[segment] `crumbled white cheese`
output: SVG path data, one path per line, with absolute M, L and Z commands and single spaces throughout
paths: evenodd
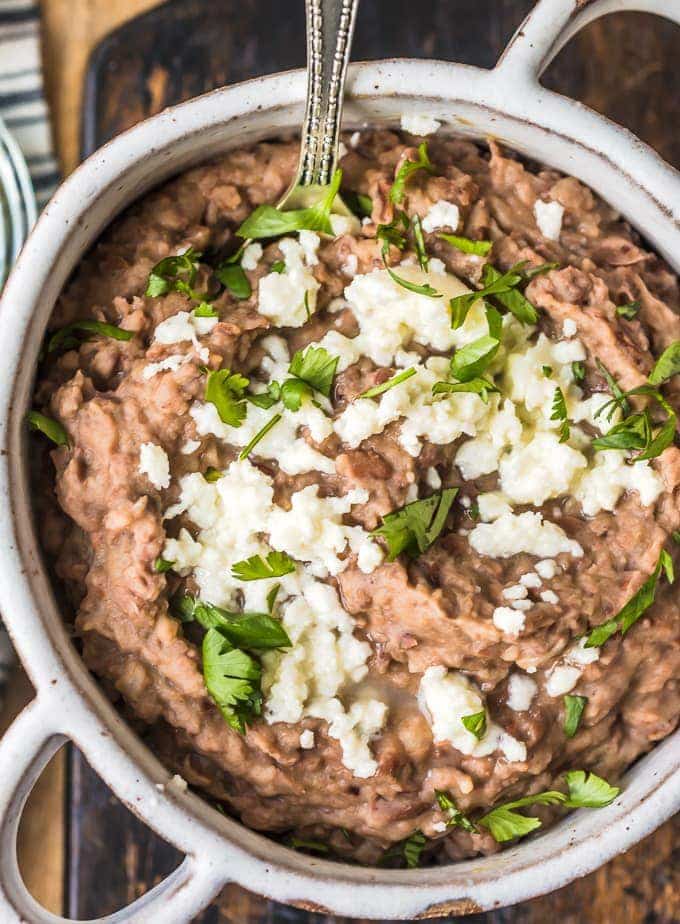
M 339 237 L 345 235 L 357 235 L 360 231 L 361 227 L 361 223 L 355 216 L 347 215 L 331 214 L 330 219 L 331 228 L 335 237 Z
M 471 508 L 472 502 L 470 498 L 466 495 L 459 495 L 459 501 L 462 507 L 467 510 Z
M 271 320 L 274 325 L 284 327 L 300 327 L 307 321 L 307 310 L 312 314 L 316 306 L 316 298 L 320 285 L 309 268 L 319 262 L 316 253 L 320 239 L 318 235 L 310 231 L 302 231 L 299 236 L 300 242 L 288 237 L 279 241 L 279 248 L 284 258 L 285 271 L 281 273 L 271 272 L 260 279 L 258 291 L 258 311 Z
M 209 357 L 208 350 L 200 345 L 198 338 L 207 334 L 213 329 L 218 322 L 218 318 L 196 317 L 192 312 L 180 311 L 158 324 L 154 331 L 154 341 L 164 344 L 170 344 L 191 340 L 200 358 L 205 362 Z
M 528 592 L 525 586 L 520 583 L 504 588 L 502 592 L 503 597 L 509 600 L 519 600 L 528 597 Z
M 552 669 L 548 675 L 546 685 L 546 691 L 550 697 L 555 697 L 560 696 L 570 692 L 576 685 L 580 677 L 581 673 L 578 667 L 571 666 L 564 664 L 558 664 Z
M 501 750 L 510 762 L 526 760 L 526 746 L 510 735 L 488 718 L 486 734 L 479 740 L 462 724 L 462 718 L 480 712 L 485 706 L 478 689 L 468 677 L 459 671 L 449 671 L 443 666 L 434 666 L 427 669 L 421 679 L 418 695 L 421 710 L 430 722 L 435 742 L 449 741 L 455 748 L 465 754 L 481 757 L 493 753 L 496 749 Z
M 314 732 L 308 729 L 306 729 L 301 732 L 299 740 L 300 747 L 303 749 L 310 749 L 314 748 L 315 744 L 315 737 Z
M 271 652 L 263 655 L 263 688 L 266 694 L 265 717 L 269 723 L 281 722 L 295 723 L 307 716 L 323 719 L 329 723 L 328 734 L 340 741 L 343 753 L 343 763 L 357 776 L 365 778 L 375 774 L 377 764 L 370 752 L 369 741 L 383 726 L 387 711 L 386 705 L 377 699 L 355 700 L 347 710 L 338 697 L 348 684 L 355 684 L 365 677 L 368 670 L 367 661 L 371 653 L 370 645 L 356 638 L 353 633 L 354 622 L 342 607 L 334 588 L 305 576 L 302 580 L 301 594 L 283 602 L 280 608 L 282 622 L 293 644 L 292 648 L 283 652 Z
M 554 578 L 557 572 L 557 566 L 554 560 L 550 559 L 545 559 L 536 563 L 535 570 L 542 579 L 547 580 Z
M 146 474 L 152 485 L 158 489 L 163 489 L 168 487 L 170 483 L 170 468 L 169 459 L 164 449 L 160 446 L 151 442 L 146 442 L 140 445 L 140 454 L 138 470 L 141 474 Z
M 398 438 L 401 445 L 411 455 L 416 457 L 422 449 L 422 437 L 435 444 L 448 444 L 464 433 L 470 435 L 475 433 L 479 422 L 488 414 L 488 407 L 472 393 L 458 393 L 441 400 L 432 394 L 433 385 L 446 376 L 448 364 L 444 357 L 431 357 L 426 364 L 415 365 L 416 374 L 374 399 L 359 399 L 351 403 L 334 421 L 334 429 L 344 443 L 353 448 L 372 435 L 383 431 L 388 424 L 400 420 L 401 426 Z
M 481 521 L 485 522 L 489 522 L 494 520 L 506 513 L 511 513 L 511 508 L 505 497 L 499 492 L 488 492 L 477 495 L 477 502 Z
M 472 308 L 463 326 L 455 330 L 451 328 L 448 300 L 471 290 L 451 274 L 425 273 L 417 266 L 401 265 L 394 270 L 402 278 L 417 285 L 429 284 L 442 294 L 442 298 L 432 298 L 407 290 L 394 281 L 385 270 L 374 270 L 368 274 L 357 275 L 345 290 L 345 297 L 359 325 L 360 333 L 355 340 L 359 352 L 368 356 L 378 365 L 390 366 L 397 352 L 413 342 L 428 346 L 440 351 L 446 351 L 455 346 L 461 346 L 485 334 L 487 330 L 486 320 L 481 300 Z
M 433 831 L 436 833 L 444 833 L 448 830 L 447 823 L 443 821 L 436 821 L 438 822 L 433 822 L 431 826 Z
M 519 582 L 523 587 L 535 589 L 538 588 L 542 585 L 542 578 L 535 572 L 528 572 L 520 577 Z
M 573 495 L 580 503 L 586 516 L 595 515 L 600 510 L 613 510 L 624 491 L 636 491 L 642 506 L 649 506 L 654 503 L 663 491 L 663 481 L 646 460 L 632 464 L 626 462 L 627 453 L 617 450 L 607 450 L 595 454 L 593 466 L 584 473 L 574 488 Z
M 508 400 L 500 402 L 496 395 L 492 395 L 487 406 L 488 412 L 481 435 L 462 443 L 455 456 L 455 462 L 465 480 L 471 480 L 497 470 L 504 451 L 511 446 L 515 445 L 521 440 L 522 426 L 512 402 Z
M 548 589 L 540 593 L 541 600 L 547 603 L 552 604 L 556 604 L 560 601 L 557 595 L 553 590 Z
M 443 200 L 439 200 L 432 205 L 422 221 L 422 228 L 427 232 L 432 232 L 437 229 L 444 228 L 448 228 L 453 232 L 457 230 L 460 219 L 460 214 L 459 207 L 454 203 Z
M 520 514 L 505 513 L 493 522 L 477 524 L 471 532 L 469 539 L 471 545 L 479 554 L 500 558 L 510 557 L 521 552 L 539 556 L 555 556 L 561 553 L 568 553 L 575 557 L 583 557 L 583 549 L 576 541 L 569 538 L 562 528 L 549 521 L 544 521 L 541 513 L 526 511 Z
M 241 267 L 245 270 L 251 271 L 256 269 L 257 265 L 263 254 L 263 249 L 261 244 L 255 242 L 247 245 L 244 249 L 241 259 Z
M 420 136 L 424 136 L 435 133 L 441 127 L 441 122 L 429 116 L 419 113 L 404 113 L 401 117 L 401 126 L 402 130 L 414 135 Z
M 536 683 L 524 673 L 512 672 L 508 681 L 508 693 L 507 704 L 514 711 L 527 711 L 530 707 L 538 688 Z
M 347 561 L 340 558 L 349 546 L 357 555 L 359 567 L 369 573 L 379 564 L 382 557 L 379 547 L 361 527 L 346 526 L 343 522 L 343 516 L 350 511 L 354 504 L 365 503 L 368 499 L 368 492 L 362 489 L 355 489 L 340 497 L 319 497 L 316 483 L 292 494 L 290 510 L 274 507 L 268 518 L 267 527 L 272 547 L 280 551 L 286 551 L 295 558 L 309 563 L 310 571 L 320 577 L 337 574 L 346 567 Z
M 537 199 L 534 205 L 534 214 L 539 230 L 544 237 L 550 240 L 558 240 L 561 232 L 564 208 L 558 201 L 551 201 L 547 202 Z
M 161 372 L 166 371 L 170 371 L 174 372 L 178 370 L 181 365 L 186 361 L 187 357 L 181 354 L 174 354 L 166 358 L 155 363 L 150 363 L 146 365 L 142 371 L 142 377 L 146 382 Z
M 524 627 L 525 623 L 525 614 L 520 610 L 505 606 L 501 606 L 494 609 L 492 619 L 494 624 L 500 631 L 509 636 L 514 637 L 518 636 Z
M 578 332 L 578 328 L 576 322 L 571 318 L 566 318 L 563 323 L 563 335 L 567 338 L 571 338 L 575 336 Z
M 441 488 L 442 482 L 441 478 L 436 468 L 432 467 L 429 467 L 426 472 L 426 478 L 425 478 L 427 485 L 436 491 Z
M 532 600 L 528 599 L 520 599 L 512 601 L 511 605 L 513 609 L 523 611 L 527 611 L 532 608 L 534 604 Z
M 347 155 L 348 149 L 344 142 L 340 141 L 338 147 L 338 158 L 341 159 Z
M 600 647 L 586 647 L 587 638 L 583 637 L 574 645 L 569 649 L 565 655 L 566 660 L 574 665 L 585 666 L 598 661 L 600 656 Z
M 185 455 L 189 455 L 196 451 L 196 450 L 200 448 L 201 444 L 200 440 L 187 440 L 185 444 L 181 447 L 181 453 Z
M 340 270 L 346 275 L 353 278 L 357 273 L 358 269 L 358 258 L 356 254 L 350 252 Z
M 350 137 L 349 141 L 350 147 L 355 149 L 359 144 L 361 140 L 361 133 L 358 131 L 354 131 Z
M 572 448 L 566 443 L 561 443 L 558 434 L 551 432 L 538 432 L 527 444 L 517 447 L 502 457 L 499 464 L 500 484 L 501 490 L 513 503 L 540 506 L 547 500 L 568 493 L 571 485 L 578 474 L 587 467 L 587 459 L 582 453 Z

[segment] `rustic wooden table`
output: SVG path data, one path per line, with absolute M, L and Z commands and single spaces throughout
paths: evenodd
M 56 143 L 64 174 L 74 169 L 84 149 L 90 149 L 151 112 L 217 85 L 304 63 L 301 0 L 173 0 L 160 6 L 153 0 L 42 0 L 47 88 L 54 117 Z M 113 797 L 76 753 L 58 755 L 35 789 L 22 822 L 20 860 L 29 888 L 50 910 L 88 919 L 118 909 L 151 886 L 178 863 L 178 855 L 140 825 Z M 619 14 L 588 27 L 560 56 L 547 74 L 545 83 L 583 101 L 632 129 L 680 168 L 680 135 L 676 129 L 680 105 L 680 77 L 673 58 L 680 43 L 680 32 L 669 23 L 640 14 Z M 676 819 L 600 870 L 549 896 L 508 909 L 463 919 L 471 924 L 539 924 L 551 918 L 563 924 L 669 924 L 680 921 L 680 821 Z M 353 57 L 429 56 L 489 66 L 530 7 L 531 0 L 434 0 L 424 5 L 402 0 L 363 0 Z M 339 919 L 297 911 L 265 900 L 232 886 L 197 920 L 204 924 L 342 924 Z M 20 673 L 0 728 L 31 694 Z M 103 38 L 125 23 L 129 23 L 98 48 L 89 75 L 86 94 L 83 90 L 88 57 Z

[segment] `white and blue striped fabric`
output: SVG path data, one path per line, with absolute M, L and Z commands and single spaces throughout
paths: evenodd
M 0 0 L 0 120 L 21 150 L 29 170 L 39 210 L 48 201 L 59 179 L 57 164 L 54 156 L 48 110 L 43 93 L 39 8 L 36 0 Z M 15 656 L 5 629 L 0 624 L 0 703 L 3 699 L 9 672 L 15 662 Z M 0 177 L 12 175 L 12 141 L 5 139 L 0 149 L 0 157 L 6 158 Z M 28 229 L 25 225 L 33 219 L 34 209 L 25 193 L 19 232 L 23 238 Z M 7 219 L 8 202 L 3 200 L 3 184 L 0 182 L 0 204 L 3 208 L 3 217 Z M 14 249 L 10 246 L 0 254 L 2 258 L 15 252 L 22 241 L 18 240 Z M 0 291 L 2 287 L 4 259 L 0 259 Z M 5 237 L 7 230 L 3 227 L 0 239 Z M 5 195 L 10 196 L 9 188 L 5 186 Z M 20 186 L 12 189 L 20 194 Z
M 40 16 L 38 3 L 33 0 L 0 0 L 0 117 L 22 150 L 31 175 L 39 209 L 47 202 L 59 180 L 57 164 L 54 155 L 47 104 L 44 98 L 40 38 Z

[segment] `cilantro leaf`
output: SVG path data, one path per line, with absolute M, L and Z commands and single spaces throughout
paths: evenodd
M 290 647 L 291 642 L 281 622 L 267 613 L 233 613 L 209 603 L 201 601 L 189 595 L 185 595 L 176 604 L 184 622 L 196 621 L 207 630 L 217 630 L 234 645 L 257 650 L 266 650 Z
M 255 555 L 245 560 L 235 563 L 232 567 L 232 576 L 242 581 L 251 581 L 279 577 L 294 572 L 296 567 L 294 560 L 285 552 L 271 550 L 264 559 L 261 555 Z
M 201 301 L 197 307 L 193 309 L 193 315 L 198 318 L 217 318 L 220 316 L 213 306 L 213 305 L 206 301 Z
M 90 340 L 89 334 L 95 334 L 121 341 L 129 341 L 134 335 L 134 331 L 126 330 L 115 325 L 93 320 L 79 320 L 65 326 L 51 336 L 47 345 L 47 353 L 52 352 L 62 347 L 70 347 L 78 344 L 82 340 Z M 76 337 L 80 333 L 86 334 L 81 338 Z
M 300 408 L 304 399 L 313 396 L 313 389 L 305 382 L 297 378 L 290 378 L 284 382 L 280 389 L 280 399 L 288 410 L 297 412 Z
M 518 813 L 516 809 L 536 804 L 554 805 L 566 803 L 566 796 L 558 791 L 547 791 L 522 798 L 497 807 L 493 809 L 478 820 L 478 824 L 488 828 L 495 840 L 500 843 L 509 841 L 518 837 L 522 837 L 542 826 L 540 819 Z
M 587 772 L 583 770 L 573 770 L 565 773 L 569 794 L 564 804 L 568 807 L 573 808 L 587 807 L 596 808 L 607 806 L 618 796 L 621 791 L 619 787 L 612 786 L 603 779 L 592 772 Z
M 664 351 L 656 362 L 654 367 L 648 378 L 649 384 L 656 385 L 662 384 L 670 379 L 674 375 L 680 373 L 680 339 L 670 344 Z
M 402 857 L 406 862 L 408 868 L 417 868 L 420 863 L 420 858 L 427 841 L 424 835 L 418 829 L 409 836 L 409 837 L 393 846 L 383 854 L 382 861 L 397 857 Z
M 485 299 L 490 296 L 499 297 L 501 295 L 510 293 L 517 284 L 521 281 L 522 277 L 512 269 L 505 274 L 501 274 L 487 263 L 484 268 L 483 283 L 483 288 L 479 290 L 457 296 L 451 299 L 449 303 L 452 317 L 452 327 L 455 329 L 462 326 L 470 310 L 479 299 Z
M 405 553 L 413 557 L 426 551 L 435 541 L 441 532 L 458 489 L 450 488 L 434 494 L 427 498 L 409 503 L 403 507 L 382 517 L 382 525 L 371 533 L 372 536 L 380 536 L 385 540 L 388 550 L 388 561 L 393 561 L 400 553 Z
M 373 209 L 373 202 L 370 196 L 357 192 L 344 190 L 343 195 L 343 200 L 348 207 L 357 217 L 361 218 L 366 217 L 371 218 Z
M 294 354 L 289 367 L 290 374 L 305 382 L 326 397 L 330 395 L 339 357 L 331 355 L 324 347 L 314 347 L 310 346 L 304 352 L 299 350 Z
M 582 382 L 585 378 L 585 364 L 580 361 L 574 361 L 571 365 L 572 373 L 575 381 Z
M 641 306 L 639 301 L 636 300 L 616 307 L 616 314 L 628 320 L 633 320 L 637 315 Z
M 215 269 L 215 273 L 220 282 L 238 299 L 248 299 L 252 293 L 252 288 L 249 280 L 245 272 L 239 263 L 233 263 L 227 260 Z
M 215 406 L 222 422 L 233 427 L 240 427 L 246 416 L 247 410 L 245 396 L 245 389 L 250 381 L 239 373 L 233 373 L 228 369 L 221 369 L 216 371 L 208 370 L 205 391 L 205 400 Z
M 486 370 L 498 352 L 500 341 L 496 338 L 485 335 L 466 345 L 455 352 L 450 363 L 452 376 L 464 383 L 482 375 Z
M 282 274 L 285 270 L 285 262 L 282 260 L 277 260 L 272 263 L 270 267 L 270 271 L 278 274 Z
M 464 727 L 480 741 L 486 733 L 487 727 L 487 719 L 486 712 L 483 708 L 482 710 L 474 714 L 461 717 L 461 721 Z
M 69 445 L 69 440 L 67 432 L 59 422 L 35 410 L 31 410 L 26 415 L 26 420 L 30 429 L 42 433 L 58 446 L 62 446 Z
M 613 397 L 620 402 L 623 413 L 628 415 L 630 407 L 625 397 L 624 393 L 610 372 L 599 359 L 596 359 L 596 364 L 598 369 L 603 376 Z M 597 411 L 596 416 L 603 412 L 604 406 Z M 607 418 L 610 419 L 614 409 L 613 407 Z
M 281 585 L 277 583 L 277 584 L 272 587 L 267 596 L 267 606 L 270 616 L 273 612 L 276 601 Z
M 588 701 L 587 697 L 583 696 L 566 694 L 563 698 L 565 708 L 564 729 L 565 735 L 570 738 L 574 737 L 581 721 L 582 714 Z
M 164 559 L 161 555 L 155 559 L 153 567 L 155 572 L 160 573 L 164 573 L 170 571 L 173 567 L 175 563 L 171 561 Z
M 618 630 L 625 634 L 632 626 L 649 608 L 655 600 L 659 577 L 663 574 L 671 585 L 674 581 L 674 573 L 672 559 L 666 550 L 662 549 L 655 569 L 634 595 L 627 602 L 615 617 L 594 628 L 588 637 L 584 647 L 599 647 Z
M 593 440 L 592 447 L 597 451 L 613 449 L 624 450 L 645 449 L 651 442 L 651 422 L 649 414 L 646 410 L 642 412 L 632 415 L 612 426 L 604 435 Z
M 186 287 L 193 287 L 196 278 L 201 254 L 195 251 L 192 246 L 183 253 L 176 256 L 167 257 L 158 262 L 152 269 L 148 279 L 145 295 L 149 297 L 157 297 L 164 295 L 173 290 L 186 291 Z M 178 283 L 185 284 L 178 288 Z
M 412 221 L 416 254 L 420 268 L 425 272 L 428 272 L 429 260 L 426 250 L 423 233 L 422 225 L 420 217 L 417 214 Z
M 303 850 L 321 853 L 328 853 L 330 847 L 322 842 L 309 839 L 305 839 L 290 835 L 285 841 L 286 846 L 296 850 Z
M 267 386 L 266 391 L 257 393 L 250 392 L 246 395 L 246 399 L 254 405 L 264 409 L 269 409 L 281 400 L 281 395 L 282 387 L 278 382 L 272 381 Z
M 518 264 L 514 269 L 521 274 L 523 280 L 527 283 L 537 276 L 542 275 L 559 268 L 560 264 L 556 262 L 547 262 L 534 267 L 525 268 L 523 264 Z
M 277 413 L 258 431 L 244 448 L 239 455 L 239 460 L 242 461 L 247 458 L 257 445 L 267 434 L 281 419 L 282 415 Z
M 390 268 L 386 267 L 387 272 L 394 282 L 406 289 L 417 294 L 432 298 L 441 298 L 443 295 L 428 283 L 418 284 L 411 282 L 398 275 Z
M 410 226 L 410 220 L 404 211 L 395 208 L 392 222 L 384 224 L 378 224 L 376 231 L 376 239 L 382 241 L 382 255 L 384 260 L 389 250 L 389 245 L 393 245 L 400 250 L 404 250 L 407 243 L 406 233 Z
M 418 157 L 417 161 L 405 160 L 398 169 L 394 182 L 390 190 L 390 201 L 394 204 L 399 204 L 404 200 L 406 184 L 409 178 L 416 172 L 420 170 L 425 170 L 430 173 L 434 173 L 434 169 L 429 159 L 427 147 L 427 142 L 422 142 L 418 148 Z
M 567 410 L 565 398 L 562 389 L 558 386 L 554 393 L 552 407 L 551 420 L 562 421 L 559 429 L 560 435 L 560 443 L 564 443 L 569 439 L 570 431 L 567 414 Z
M 396 374 L 386 381 L 363 392 L 357 397 L 361 399 L 376 397 L 391 389 L 401 383 L 407 380 L 416 374 L 416 367 L 411 367 Z
M 223 473 L 217 469 L 211 466 L 209 466 L 204 473 L 203 476 L 206 482 L 211 483 L 215 483 L 223 477 Z
M 270 205 L 260 205 L 241 225 L 236 232 L 239 237 L 252 240 L 277 237 L 302 230 L 318 231 L 333 236 L 333 231 L 330 221 L 331 210 L 341 184 L 342 172 L 339 168 L 333 175 L 330 184 L 322 189 L 323 197 L 312 207 L 284 211 Z
M 447 233 L 438 233 L 437 237 L 450 244 L 463 253 L 481 256 L 486 256 L 492 248 L 492 241 L 482 240 L 476 241 L 468 238 Z
M 528 325 L 535 325 L 538 321 L 538 313 L 536 309 L 515 285 L 507 285 L 494 293 L 488 290 L 495 285 L 500 285 L 503 278 L 511 278 L 518 275 L 521 282 L 522 277 L 514 266 L 508 273 L 502 275 L 494 267 L 487 263 L 484 267 L 483 276 L 483 282 L 488 293 L 493 295 L 498 302 L 509 311 L 520 321 Z
M 440 809 L 448 816 L 446 822 L 447 827 L 460 827 L 470 833 L 476 833 L 477 829 L 475 825 L 458 809 L 456 804 L 452 797 L 447 792 L 440 790 L 435 790 L 435 795 Z
M 252 657 L 239 649 L 233 647 L 229 640 L 217 629 L 209 629 L 204 637 L 202 647 L 202 660 L 204 680 L 209 694 L 220 710 L 225 721 L 235 730 L 244 734 L 248 724 L 261 713 L 262 697 L 260 684 L 261 678 L 261 667 Z
M 446 393 L 474 393 L 478 394 L 484 403 L 488 403 L 488 394 L 499 390 L 495 384 L 484 378 L 474 378 L 464 382 L 459 382 L 455 383 L 447 382 L 439 382 L 434 385 L 432 391 L 434 395 Z

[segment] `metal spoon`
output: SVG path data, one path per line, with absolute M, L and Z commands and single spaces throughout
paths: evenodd
M 307 100 L 302 132 L 299 164 L 291 185 L 278 203 L 278 208 L 284 210 L 311 207 L 323 197 L 337 164 L 338 150 L 345 78 L 351 47 L 355 18 L 359 0 L 306 0 L 307 64 Z M 351 214 L 338 195 L 333 211 L 345 214 Z

